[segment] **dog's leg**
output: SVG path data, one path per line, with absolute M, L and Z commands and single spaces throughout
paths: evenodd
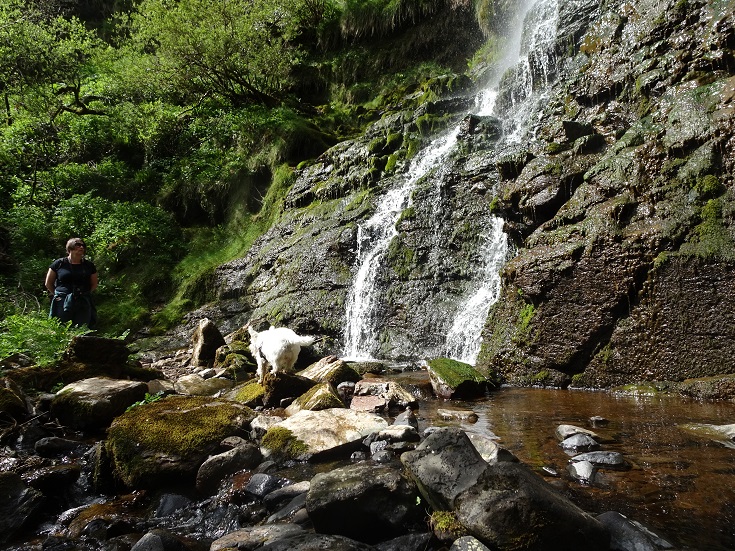
M 258 353 L 254 355 L 257 365 L 256 376 L 257 374 L 258 383 L 262 385 L 264 380 L 265 374 L 265 361 L 259 351 L 256 352 Z

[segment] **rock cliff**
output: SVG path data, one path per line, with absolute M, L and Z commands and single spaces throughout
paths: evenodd
M 733 2 L 688 0 L 645 0 L 623 1 L 559 0 L 535 14 L 537 24 L 555 23 L 556 31 L 544 44 L 531 44 L 522 58 L 527 74 L 524 88 L 516 64 L 500 78 L 490 69 L 472 85 L 468 78 L 452 76 L 430 83 L 433 99 L 414 109 L 415 97 L 390 112 L 358 138 L 338 144 L 297 174 L 278 221 L 243 258 L 221 266 L 214 275 L 219 299 L 206 310 L 226 331 L 251 320 L 287 325 L 300 332 L 324 335 L 323 351 L 344 352 L 348 306 L 365 245 L 372 239 L 367 224 L 390 192 L 409 185 L 388 223 L 394 229 L 372 277 L 374 303 L 367 320 L 371 337 L 368 356 L 399 359 L 447 354 L 447 335 L 478 285 L 488 260 L 483 244 L 495 215 L 502 218 L 511 246 L 502 270 L 500 292 L 485 321 L 477 368 L 498 373 L 509 383 L 603 387 L 644 380 L 675 380 L 735 372 L 735 248 L 735 187 L 733 183 L 735 102 Z M 477 107 L 479 85 L 497 81 L 495 110 L 491 116 Z M 443 144 L 448 145 L 438 158 L 424 158 Z M 421 172 L 416 169 L 422 160 L 430 164 Z M 532 9 L 525 30 L 534 24 Z

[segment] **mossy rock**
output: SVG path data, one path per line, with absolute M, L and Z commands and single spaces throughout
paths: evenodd
M 266 390 L 254 378 L 236 387 L 227 393 L 225 394 L 225 398 L 245 405 L 252 408 L 264 405 L 263 404 L 263 398 Z
M 344 404 L 337 394 L 333 386 L 328 381 L 315 386 L 300 396 L 290 405 L 286 409 L 287 415 L 292 415 L 302 410 L 308 410 L 315 411 L 333 408 L 339 408 L 344 407 Z
M 123 414 L 129 407 L 145 398 L 148 387 L 144 382 L 115 379 L 104 377 L 94 377 L 73 382 L 59 390 L 50 405 L 50 413 L 63 424 L 76 429 L 94 431 L 107 428 L 117 416 Z
M 106 446 L 115 474 L 129 488 L 148 488 L 159 487 L 188 480 L 193 484 L 198 468 L 209 455 L 217 451 L 222 440 L 230 436 L 247 436 L 250 423 L 256 414 L 250 408 L 232 401 L 216 400 L 210 397 L 192 397 L 170 396 L 162 400 L 132 408 L 113 422 L 109 430 Z
M 42 367 L 36 366 L 14 369 L 6 373 L 7 378 L 11 379 L 26 391 L 30 389 L 46 391 L 50 391 L 55 387 L 94 377 L 127 378 L 134 380 L 147 381 L 165 378 L 159 370 L 141 367 L 137 362 L 131 362 L 124 364 L 91 364 L 68 360 L 64 360 L 56 364 Z
M 308 452 L 308 446 L 302 441 L 297 438 L 292 431 L 284 427 L 275 426 L 270 428 L 263 437 L 261 443 L 262 447 L 268 450 L 272 456 L 282 459 L 298 459 Z
M 490 381 L 472 366 L 466 363 L 446 358 L 436 358 L 428 361 L 428 370 L 432 386 L 436 395 L 443 398 L 470 398 L 484 395 Z

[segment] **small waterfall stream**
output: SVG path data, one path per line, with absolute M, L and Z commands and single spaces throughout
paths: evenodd
M 395 226 L 401 214 L 410 204 L 410 195 L 417 181 L 440 163 L 456 142 L 458 128 L 452 132 L 439 138 L 417 155 L 408 172 L 409 176 L 402 185 L 384 194 L 372 216 L 358 227 L 357 243 L 358 247 L 357 262 L 359 268 L 347 304 L 347 324 L 345 334 L 344 356 L 353 359 L 371 359 L 371 344 L 376 338 L 376 331 L 374 322 L 377 300 L 376 277 L 391 241 L 397 234 Z
M 458 127 L 436 139 L 414 159 L 402 184 L 386 193 L 381 197 L 371 218 L 359 225 L 357 241 L 357 273 L 347 301 L 344 341 L 344 356 L 350 359 L 371 359 L 377 346 L 379 331 L 376 311 L 382 296 L 376 281 L 392 239 L 398 235 L 396 225 L 402 212 L 411 205 L 411 195 L 418 181 L 431 171 L 441 166 L 455 147 L 459 131 Z M 505 88 L 510 95 L 503 122 L 507 141 L 519 141 L 533 107 L 527 106 L 537 90 L 546 86 L 554 77 L 552 45 L 555 37 L 557 5 L 556 0 L 521 1 L 517 11 L 518 31 L 511 37 L 504 57 L 498 64 L 497 76 L 476 98 L 476 115 L 487 116 L 495 112 L 498 89 L 503 79 L 512 78 L 513 84 Z M 480 334 L 490 307 L 498 298 L 500 287 L 499 272 L 508 254 L 507 239 L 502 230 L 503 220 L 492 216 L 487 223 L 488 231 L 481 237 L 480 252 L 483 259 L 483 269 L 458 305 L 444 344 L 444 355 L 470 363 L 475 362 L 480 346 Z M 536 77 L 539 73 L 543 77 L 540 83 Z

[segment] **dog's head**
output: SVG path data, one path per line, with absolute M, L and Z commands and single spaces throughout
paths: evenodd
M 259 333 L 249 324 L 248 323 L 245 327 L 250 335 L 251 341 L 255 340 Z

